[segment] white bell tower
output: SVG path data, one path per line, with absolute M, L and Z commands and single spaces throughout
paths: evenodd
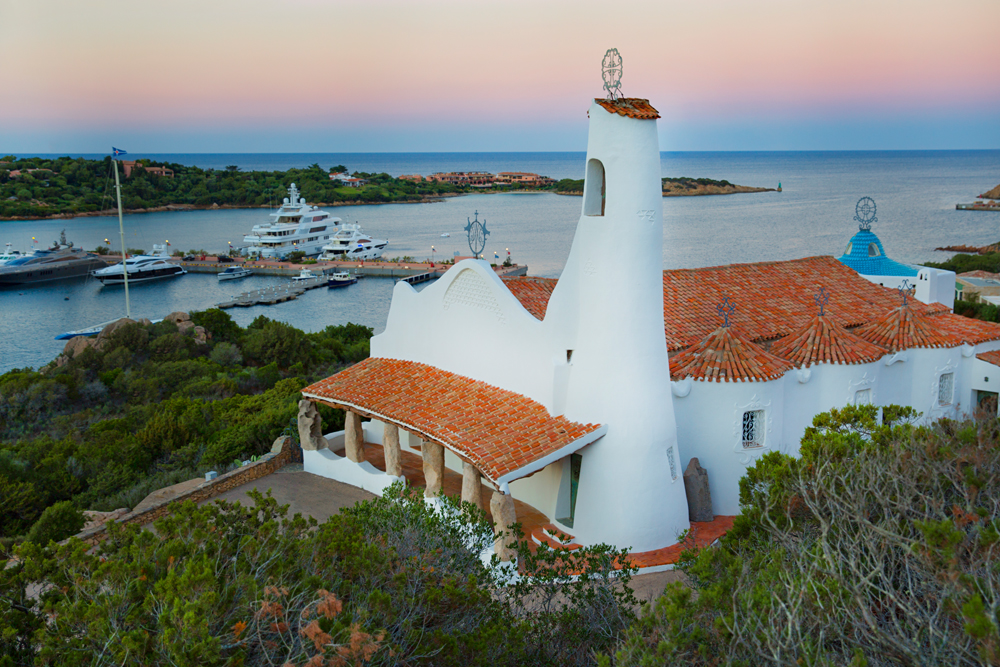
M 545 322 L 557 347 L 555 356 L 565 353 L 566 365 L 554 383 L 556 409 L 573 421 L 608 424 L 608 434 L 582 451 L 572 533 L 581 543 L 605 542 L 643 552 L 672 545 L 689 524 L 672 401 L 663 314 L 663 228 L 660 159 L 656 120 L 660 115 L 643 99 L 596 99 L 589 109 L 589 137 L 582 213 L 566 266 L 549 302 Z

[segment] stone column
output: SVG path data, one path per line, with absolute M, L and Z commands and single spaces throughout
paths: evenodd
M 399 477 L 402 476 L 401 452 L 398 427 L 393 424 L 386 423 L 384 426 L 383 437 L 384 461 L 385 459 L 386 474 Z
M 349 410 L 346 411 L 345 426 L 345 443 L 346 457 L 350 460 L 357 463 L 365 461 L 364 450 L 364 436 L 362 428 L 360 415 Z
M 463 463 L 463 470 L 462 501 L 472 503 L 481 509 L 485 509 L 483 504 L 481 474 L 477 468 L 471 463 L 467 461 Z
M 495 552 L 501 561 L 509 561 L 517 555 L 513 547 L 516 543 L 516 539 L 510 528 L 516 521 L 516 513 L 512 496 L 496 490 L 492 496 L 490 506 L 494 524 L 495 532 L 498 536 L 494 546 Z
M 432 497 L 439 495 L 442 489 L 444 470 L 444 449 L 443 445 L 430 441 L 423 441 L 421 449 L 425 482 L 425 496 Z
M 329 446 L 323 435 L 322 420 L 313 402 L 307 399 L 301 399 L 299 403 L 299 408 L 297 422 L 301 448 L 306 451 L 315 451 L 325 449 Z

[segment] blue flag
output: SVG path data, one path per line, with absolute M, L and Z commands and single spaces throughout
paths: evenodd
M 113 155 L 117 156 L 118 155 L 123 155 L 127 154 L 127 151 L 113 147 Z

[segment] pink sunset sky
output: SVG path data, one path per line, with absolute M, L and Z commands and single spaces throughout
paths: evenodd
M 623 93 L 648 98 L 661 112 L 660 134 L 662 150 L 810 150 L 1000 148 L 1000 4 L 997 0 L 901 1 L 740 0 L 560 2 L 413 0 L 172 0 L 168 2 L 97 0 L 0 0 L 0 153 L 106 152 L 112 144 L 143 152 L 309 152 L 585 150 L 589 99 L 603 95 L 600 62 L 607 48 L 617 47 L 624 58 Z

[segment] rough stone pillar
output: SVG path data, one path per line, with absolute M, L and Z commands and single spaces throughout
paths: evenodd
M 481 509 L 485 509 L 483 504 L 481 474 L 477 468 L 470 462 L 463 462 L 463 470 L 462 501 L 472 503 Z
M 306 451 L 316 451 L 328 448 L 328 443 L 323 435 L 322 420 L 313 402 L 303 398 L 299 403 L 299 408 L 297 422 L 301 448 Z
M 516 513 L 512 496 L 496 490 L 492 496 L 490 507 L 495 526 L 495 531 L 498 536 L 494 545 L 495 552 L 501 561 L 510 561 L 516 554 L 514 547 L 516 540 L 509 527 L 516 522 Z
M 383 445 L 386 474 L 399 477 L 402 476 L 401 452 L 398 427 L 393 424 L 386 423 L 384 426 L 383 437 Z
M 357 463 L 365 461 L 364 450 L 364 436 L 361 424 L 361 419 L 360 415 L 349 410 L 346 411 L 345 426 L 345 449 L 346 457 L 350 460 Z
M 692 457 L 683 475 L 690 521 L 699 522 L 709 522 L 714 519 L 710 489 L 707 471 L 701 467 L 698 458 Z
M 425 496 L 432 497 L 439 495 L 442 490 L 444 471 L 444 449 L 443 445 L 430 441 L 423 441 L 421 449 L 425 482 Z

